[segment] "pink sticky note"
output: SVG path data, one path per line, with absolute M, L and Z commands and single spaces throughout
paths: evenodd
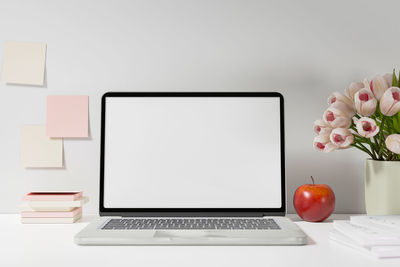
M 88 96 L 72 95 L 51 95 L 47 97 L 47 110 L 46 133 L 48 137 L 88 137 Z

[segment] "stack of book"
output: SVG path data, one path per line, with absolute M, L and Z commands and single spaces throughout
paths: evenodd
M 82 217 L 82 207 L 88 200 L 88 198 L 83 196 L 83 192 L 30 192 L 23 196 L 24 203 L 21 207 L 21 223 L 74 223 Z
M 349 221 L 342 220 L 333 222 L 334 228 L 329 234 L 330 239 L 347 246 L 369 254 L 379 258 L 400 258 L 400 215 L 392 215 L 390 216 L 351 216 Z

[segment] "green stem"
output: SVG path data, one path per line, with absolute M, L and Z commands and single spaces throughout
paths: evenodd
M 379 150 L 378 156 L 380 159 L 384 159 L 381 156 L 382 153 L 385 146 L 384 137 L 384 128 L 385 118 L 382 114 L 381 119 L 381 128 L 379 134 L 379 145 L 380 149 Z
M 380 148 L 378 154 L 378 158 L 382 160 L 384 159 L 382 154 L 383 152 L 384 146 L 380 146 Z
M 357 142 L 364 143 L 368 143 L 367 138 L 357 135 L 353 134 L 353 135 Z
M 357 143 L 357 144 L 366 150 L 370 152 L 368 148 L 361 143 Z M 372 154 L 372 153 L 371 152 L 371 154 Z
M 376 160 L 375 156 L 364 146 L 360 144 L 362 146 L 358 146 L 358 145 L 354 143 L 350 145 L 361 150 L 368 154 L 370 156 L 371 156 L 372 159 Z
M 375 157 L 373 158 L 376 159 L 377 159 L 376 151 L 377 153 L 375 146 L 374 146 L 369 138 L 365 139 L 367 140 L 367 142 L 369 145 L 371 149 L 372 155 L 373 153 Z

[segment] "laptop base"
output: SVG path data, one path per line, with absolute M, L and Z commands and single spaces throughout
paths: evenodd
M 106 230 L 102 228 L 107 221 L 111 218 L 122 218 L 120 217 L 99 217 L 77 234 L 74 238 L 74 242 L 79 245 L 175 245 L 223 245 L 221 246 L 232 245 L 305 245 L 307 242 L 307 237 L 296 224 L 286 217 L 267 217 L 273 219 L 282 228 L 278 230 L 256 230 L 252 229 L 236 230 L 211 230 L 207 229 L 201 230 L 172 230 L 168 229 L 136 230 L 116 230 Z

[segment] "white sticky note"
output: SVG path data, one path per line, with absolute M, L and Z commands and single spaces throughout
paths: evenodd
M 6 83 L 16 84 L 37 85 L 44 85 L 44 79 L 46 55 L 46 44 L 42 43 L 21 42 L 7 41 L 4 44 L 4 48 L 2 68 L 2 81 Z
M 31 167 L 35 168 L 46 167 L 50 167 L 54 168 L 59 167 L 63 167 L 63 138 L 51 138 L 47 137 L 46 132 L 46 125 L 23 125 L 21 129 L 21 161 L 23 167 Z

